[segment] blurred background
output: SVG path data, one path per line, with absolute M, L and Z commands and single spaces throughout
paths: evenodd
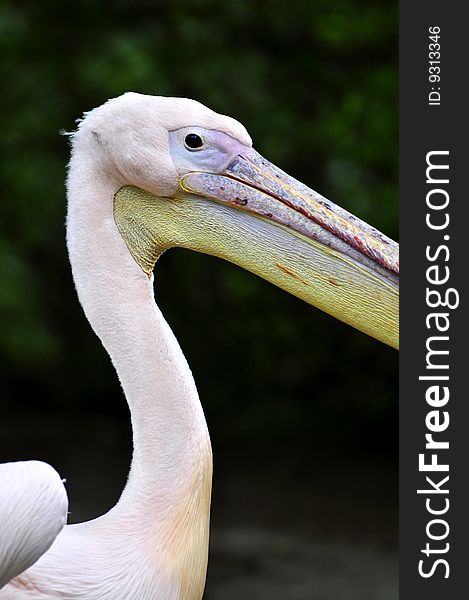
M 126 480 L 131 449 L 128 412 L 110 361 L 85 320 L 75 295 L 64 243 L 65 175 L 69 146 L 59 130 L 73 130 L 80 114 L 125 91 L 191 97 L 246 124 L 259 152 L 294 176 L 397 239 L 397 1 L 301 0 L 279 1 L 151 0 L 78 1 L 69 5 L 57 0 L 0 1 L 0 106 L 3 117 L 0 132 L 0 461 L 39 458 L 52 463 L 67 480 L 73 522 L 98 516 L 115 503 Z M 397 598 L 397 352 L 336 321 L 256 277 L 218 259 L 172 249 L 157 264 L 158 301 L 191 364 L 211 432 L 215 461 L 210 564 L 205 599 L 386 600 Z

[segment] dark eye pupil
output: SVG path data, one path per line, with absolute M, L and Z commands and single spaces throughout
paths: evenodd
M 203 146 L 203 142 L 202 138 L 198 135 L 193 133 L 189 133 L 185 138 L 185 142 L 186 146 L 193 149 L 202 147 Z

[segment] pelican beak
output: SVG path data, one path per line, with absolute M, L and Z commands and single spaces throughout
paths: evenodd
M 135 260 L 149 277 L 159 256 L 169 247 L 182 247 L 216 256 L 239 265 L 352 326 L 393 347 L 398 348 L 399 284 L 398 245 L 376 230 L 278 169 L 251 148 L 243 147 L 221 173 L 191 172 L 181 177 L 178 190 L 173 197 L 157 197 L 134 187 L 123 187 L 114 198 L 114 215 L 117 226 Z
M 394 347 L 398 348 L 399 249 L 398 244 L 367 224 L 288 175 L 251 148 L 235 157 L 221 174 L 203 173 L 190 173 L 181 179 L 180 186 L 184 192 L 206 198 L 236 208 L 294 233 L 290 243 L 300 251 L 314 244 L 317 273 L 311 278 L 304 264 L 310 257 L 308 251 L 296 261 L 276 261 L 277 268 L 301 285 L 290 291 L 298 296 Z M 317 286 L 322 284 L 324 292 L 318 299 Z

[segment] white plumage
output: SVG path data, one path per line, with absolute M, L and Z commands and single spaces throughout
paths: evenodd
M 64 486 L 58 473 L 48 464 L 36 461 L 0 464 L 0 588 L 36 562 L 50 547 L 66 523 L 67 519 L 68 501 Z
M 0 600 L 201 600 L 203 593 L 207 566 L 212 466 L 210 439 L 193 377 L 176 339 L 154 301 L 152 268 L 159 254 L 171 246 L 180 245 L 228 259 L 326 310 L 383 340 L 395 344 L 397 328 L 396 247 L 382 235 L 281 172 L 252 150 L 250 137 L 242 125 L 191 100 L 145 96 L 130 93 L 110 101 L 87 114 L 72 138 L 72 154 L 68 178 L 67 246 L 78 296 L 88 319 L 115 366 L 130 409 L 134 450 L 128 481 L 117 505 L 99 519 L 63 528 L 67 509 L 66 495 L 59 476 L 43 463 L 22 463 L 0 466 L 0 575 Z M 147 192 L 119 192 L 128 184 Z M 349 244 L 361 233 L 367 244 Z

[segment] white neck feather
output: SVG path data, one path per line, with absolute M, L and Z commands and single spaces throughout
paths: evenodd
M 95 175 L 92 163 L 86 164 L 81 157 L 75 156 L 70 169 L 68 188 L 67 242 L 75 285 L 86 316 L 109 354 L 116 369 L 130 408 L 133 428 L 134 450 L 130 478 L 120 502 L 133 502 L 135 492 L 140 501 L 142 493 L 154 491 L 158 497 L 163 496 L 174 497 L 175 487 L 179 486 L 187 471 L 189 476 L 201 451 L 207 452 L 208 436 L 206 424 L 191 371 L 175 337 L 155 303 L 152 283 L 131 256 L 115 224 L 113 214 L 113 196 L 121 186 L 120 181 Z
M 184 578 L 198 579 L 197 587 L 203 586 L 205 577 L 212 468 L 210 443 L 205 420 L 191 372 L 176 339 L 154 301 L 152 283 L 134 261 L 118 231 L 113 218 L 113 196 L 124 182 L 110 176 L 103 176 L 86 152 L 81 155 L 78 146 L 72 159 L 68 181 L 68 196 L 67 241 L 75 284 L 87 318 L 109 354 L 116 369 L 130 408 L 133 432 L 134 451 L 128 483 L 114 509 L 95 522 L 111 527 L 113 522 L 125 519 L 127 530 L 130 522 L 136 529 L 131 535 L 141 535 L 152 544 L 155 560 L 170 561 L 168 568 L 177 579 L 182 598 L 200 598 L 203 591 L 193 591 L 194 584 Z

